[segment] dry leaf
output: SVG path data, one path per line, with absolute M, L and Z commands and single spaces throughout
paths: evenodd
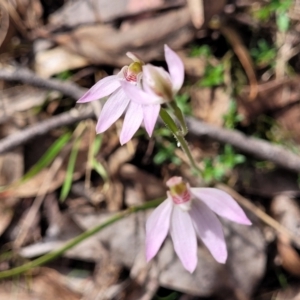
M 121 0 L 123 1 L 115 0 L 81 0 L 69 2 L 50 16 L 49 21 L 52 26 L 59 27 L 74 27 L 79 25 L 88 24 L 99 22 L 107 22 L 112 21 L 118 18 L 124 17 L 156 9 L 164 9 L 185 4 L 185 0 L 174 0 L 170 1 L 160 0 Z M 75 14 L 77 18 L 73 18 Z
M 228 111 L 230 103 L 230 99 L 229 95 L 225 92 L 223 88 L 219 87 L 215 89 L 207 88 L 196 88 L 192 89 L 191 94 L 191 102 L 194 116 L 208 123 L 219 126 L 223 125 L 224 121 L 223 117 Z
M 116 29 L 108 25 L 97 25 L 80 27 L 67 34 L 58 34 L 52 38 L 57 42 L 73 52 L 85 57 L 94 64 L 108 64 L 121 67 L 131 62 L 124 54 L 128 51 L 134 52 L 146 62 L 162 57 L 163 45 L 167 44 L 173 49 L 178 49 L 191 40 L 194 36 L 194 30 L 191 25 L 189 14 L 186 8 L 184 8 L 161 14 L 150 19 L 143 19 L 137 21 L 125 31 Z
M 35 57 L 35 69 L 36 73 L 42 77 L 48 78 L 54 75 L 62 72 L 67 70 L 71 70 L 84 67 L 90 64 L 90 63 L 86 58 L 82 56 L 69 51 L 62 47 L 57 47 L 52 49 L 38 52 Z

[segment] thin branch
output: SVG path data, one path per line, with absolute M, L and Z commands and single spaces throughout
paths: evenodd
M 243 152 L 254 156 L 260 159 L 270 161 L 281 167 L 294 172 L 300 172 L 300 157 L 280 146 L 274 145 L 266 141 L 260 139 L 249 137 L 238 131 L 216 127 L 191 117 L 188 117 L 187 122 L 190 132 L 198 137 L 202 137 L 206 136 L 219 142 L 223 143 L 227 143 L 233 146 Z M 3 153 L 15 147 L 23 144 L 36 136 L 45 134 L 51 130 L 93 117 L 94 114 L 91 107 L 87 107 L 86 110 L 81 111 L 74 109 L 68 112 L 55 116 L 4 138 L 0 142 L 0 153 Z M 44 79 L 38 76 L 30 70 L 22 68 L 2 68 L 0 71 L 0 79 L 12 81 L 20 81 L 35 86 L 47 89 L 60 91 L 65 95 L 69 96 L 76 100 L 80 98 L 86 90 L 82 88 L 74 83 L 62 82 L 55 79 Z
M 86 108 L 88 109 L 81 111 L 76 110 L 78 109 L 73 109 L 69 111 L 56 116 L 54 116 L 44 121 L 42 121 L 27 128 L 10 135 L 0 140 L 0 154 L 8 151 L 27 142 L 35 137 L 43 135 L 54 129 L 58 128 L 62 126 L 67 126 L 86 119 L 94 117 L 94 113 L 90 107 Z
M 203 122 L 194 118 L 188 118 L 187 123 L 191 133 L 199 137 L 207 136 L 208 137 L 222 143 L 227 143 L 235 147 L 243 152 L 254 156 L 257 158 L 264 160 L 268 160 L 283 168 L 287 169 L 294 172 L 300 172 L 300 156 L 293 153 L 287 150 L 280 146 L 274 145 L 266 141 L 256 138 L 250 137 L 236 130 L 231 130 L 217 127 Z
M 74 99 L 79 99 L 83 94 L 87 90 L 83 88 L 72 82 L 67 82 L 69 81 L 64 82 L 60 80 L 54 79 L 46 79 L 39 76 L 29 69 L 20 67 L 16 68 L 12 67 L 2 67 L 0 70 L 0 79 L 11 81 L 17 81 L 37 87 L 44 88 L 49 90 L 53 90 L 60 91 L 61 93 Z

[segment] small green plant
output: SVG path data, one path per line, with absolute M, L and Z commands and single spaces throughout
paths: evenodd
M 197 46 L 199 45 L 195 45 L 191 47 L 190 56 L 193 57 L 197 57 L 201 56 L 206 57 L 210 57 L 212 54 L 210 47 L 207 45 Z
M 271 0 L 268 4 L 262 7 L 261 7 L 253 13 L 254 17 L 261 21 L 268 21 L 274 14 L 276 19 L 276 24 L 278 28 L 278 30 L 282 32 L 286 32 L 289 28 L 290 24 L 290 19 L 288 13 L 289 10 L 293 2 L 292 0 Z
M 167 128 L 161 128 L 156 130 L 156 133 L 158 137 L 160 137 L 157 142 L 158 149 L 157 152 L 154 157 L 153 160 L 155 164 L 160 165 L 167 161 L 169 161 L 175 165 L 180 165 L 182 160 L 175 155 L 176 145 L 172 142 L 171 142 L 174 138 L 173 136 Z
M 229 106 L 228 112 L 223 116 L 225 129 L 226 128 L 231 129 L 235 128 L 237 124 L 241 122 L 243 120 L 243 116 L 238 114 L 237 111 L 237 106 L 236 101 L 232 100 L 231 99 Z
M 190 98 L 188 94 L 184 93 L 185 94 L 177 95 L 175 97 L 175 101 L 177 105 L 185 116 L 190 115 L 192 114 L 192 110 L 189 102 L 189 98 Z
M 65 70 L 67 71 L 64 71 L 56 75 L 56 78 L 63 81 L 67 80 L 72 76 L 72 72 L 69 70 Z
M 213 65 L 209 64 L 206 66 L 204 75 L 201 81 L 200 82 L 200 87 L 212 87 L 220 85 L 224 83 L 224 65 L 221 63 L 216 66 L 211 66 Z
M 225 144 L 223 153 L 222 153 L 217 156 L 213 158 L 207 158 L 203 160 L 204 165 L 203 168 L 203 179 L 208 183 L 215 181 L 220 181 L 224 180 L 229 171 L 233 169 L 237 165 L 245 162 L 245 158 L 243 155 L 235 153 L 234 149 L 231 145 Z
M 250 53 L 254 59 L 255 62 L 257 66 L 263 68 L 269 66 L 274 67 L 275 65 L 276 51 L 275 47 L 268 44 L 264 39 L 260 39 L 257 44 L 257 47 L 251 49 Z

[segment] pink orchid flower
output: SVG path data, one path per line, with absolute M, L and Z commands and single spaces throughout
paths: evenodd
M 227 258 L 227 252 L 226 245 L 221 223 L 214 213 L 215 213 L 234 222 L 246 225 L 251 225 L 251 223 L 241 208 L 230 195 L 220 190 L 213 188 L 190 188 L 189 184 L 184 183 L 181 177 L 173 177 L 166 183 L 170 190 L 168 193 L 168 198 L 153 211 L 146 223 L 146 257 L 148 262 L 157 254 L 170 229 L 171 237 L 173 241 L 175 251 L 180 259 L 185 269 L 192 273 L 195 269 L 197 265 L 197 236 L 201 239 L 215 259 L 220 263 L 225 263 Z
M 154 66 L 150 64 L 143 65 L 143 72 L 142 85 L 143 89 L 139 89 L 138 87 L 131 85 L 126 82 L 121 83 L 126 94 L 132 99 L 146 105 L 160 104 L 168 102 L 173 101 L 174 97 L 183 85 L 184 79 L 184 66 L 182 61 L 178 55 L 171 49 L 166 45 L 165 45 L 164 49 L 165 53 L 165 57 L 168 67 L 169 73 L 164 70 L 163 68 Z
M 101 133 L 105 131 L 125 112 L 125 116 L 123 125 L 120 136 L 120 142 L 122 145 L 128 142 L 133 136 L 140 126 L 143 121 L 147 132 L 151 137 L 159 112 L 161 106 L 157 103 L 151 105 L 147 104 L 146 106 L 137 99 L 133 101 L 126 95 L 122 86 L 122 82 L 126 82 L 130 85 L 135 86 L 140 85 L 142 74 L 142 65 L 145 64 L 133 54 L 129 52 L 127 54 L 134 62 L 128 66 L 123 67 L 121 71 L 116 75 L 109 76 L 99 81 L 80 98 L 77 102 L 80 103 L 84 103 L 100 99 L 109 96 L 101 111 L 96 128 L 97 133 Z

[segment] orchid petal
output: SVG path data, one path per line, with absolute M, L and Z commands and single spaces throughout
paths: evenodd
M 119 87 L 120 87 L 120 81 L 118 80 L 116 75 L 112 75 L 102 79 L 99 81 L 88 90 L 77 102 L 78 103 L 84 103 L 100 99 L 111 94 Z
M 179 91 L 183 84 L 184 80 L 184 66 L 182 61 L 178 55 L 171 49 L 166 45 L 164 47 L 165 53 L 165 57 L 168 67 L 169 72 L 171 76 L 171 78 L 173 85 L 173 90 L 175 93 Z
M 125 94 L 123 90 L 120 88 L 114 93 L 113 93 L 104 105 L 99 117 L 98 122 L 96 128 L 97 133 L 101 133 L 108 129 L 123 113 L 125 110 L 130 100 Z
M 225 263 L 227 258 L 227 252 L 226 245 L 221 223 L 213 212 L 203 203 L 196 199 L 195 198 L 192 208 L 189 212 L 189 214 L 194 222 L 195 228 L 198 235 L 203 242 L 209 250 L 214 258 L 220 263 Z
M 132 101 L 138 104 L 145 105 L 152 105 L 161 103 L 161 99 L 158 97 L 154 95 L 150 95 L 132 84 L 125 81 L 121 81 L 121 85 L 123 89 L 127 95 Z
M 170 218 L 172 210 L 173 204 L 171 199 L 167 199 L 159 205 L 152 213 L 148 219 L 146 223 L 146 257 L 148 263 L 157 253 L 166 237 L 169 230 L 170 224 Z
M 178 207 L 174 205 L 173 212 L 171 218 L 171 235 L 173 242 L 175 251 L 180 259 L 185 269 L 186 269 L 191 273 L 193 273 L 197 265 L 197 240 L 194 227 L 191 219 L 189 213 L 185 212 Z
M 159 114 L 160 109 L 160 105 L 156 104 L 158 105 L 151 105 L 143 106 L 143 110 L 144 122 L 145 128 L 150 137 L 151 137 L 156 122 Z
M 163 98 L 164 102 L 169 101 L 171 101 L 173 97 L 173 92 L 172 81 L 169 73 L 165 71 L 162 67 L 157 67 L 150 64 L 146 64 L 148 65 L 143 66 L 143 87 L 146 93 L 153 95 L 156 95 L 156 97 Z
M 141 105 L 133 102 L 130 102 L 124 119 L 122 130 L 120 136 L 120 141 L 121 145 L 123 145 L 129 141 L 133 136 L 140 126 L 143 120 L 143 109 Z
M 190 188 L 193 195 L 203 202 L 213 211 L 217 214 L 234 222 L 246 225 L 252 225 L 251 221 L 247 217 L 242 209 L 232 197 L 223 191 L 213 188 Z

